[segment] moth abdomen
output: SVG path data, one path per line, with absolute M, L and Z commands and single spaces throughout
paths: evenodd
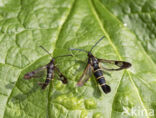
M 103 75 L 102 70 L 98 68 L 99 69 L 94 70 L 94 76 L 97 78 Z
M 108 94 L 107 93 L 111 92 L 111 90 L 110 86 L 106 84 L 102 84 L 101 87 L 104 92 L 104 93 Z

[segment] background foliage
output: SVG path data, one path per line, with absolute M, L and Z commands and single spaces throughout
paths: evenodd
M 155 117 L 150 114 L 149 109 L 156 110 L 156 50 L 156 29 L 155 25 L 156 21 L 156 0 L 69 0 L 67 1 L 59 0 L 2 0 L 0 2 L 0 87 L 0 117 L 3 118 L 59 118 L 109 118 L 134 117 L 139 118 L 148 117 Z M 132 67 L 128 70 L 117 72 L 112 72 L 109 74 L 105 74 L 105 78 L 112 89 L 112 92 L 106 95 L 100 89 L 93 76 L 83 87 L 80 88 L 74 87 L 79 78 L 85 66 L 80 60 L 86 61 L 87 57 L 84 53 L 76 53 L 80 55 L 72 58 L 64 58 L 58 59 L 56 63 L 60 69 L 67 77 L 69 81 L 67 85 L 64 85 L 56 79 L 43 92 L 37 84 L 40 81 L 44 81 L 46 74 L 42 77 L 28 81 L 23 79 L 24 74 L 48 63 L 51 58 L 38 46 L 40 45 L 44 46 L 54 56 L 72 53 L 67 49 L 73 47 L 78 48 L 89 49 L 103 34 L 106 38 L 94 49 L 93 53 L 96 57 L 100 58 L 120 60 L 124 60 L 132 63 Z M 125 109 L 129 111 L 134 108 L 138 108 L 145 111 L 146 116 L 126 114 L 122 115 Z

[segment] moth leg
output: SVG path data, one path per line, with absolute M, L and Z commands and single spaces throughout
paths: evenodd
M 55 66 L 54 70 L 55 68 L 55 72 L 56 70 L 60 78 L 59 80 L 61 80 L 63 84 L 67 84 L 67 82 L 68 82 L 66 77 L 60 72 L 59 68 L 58 68 Z

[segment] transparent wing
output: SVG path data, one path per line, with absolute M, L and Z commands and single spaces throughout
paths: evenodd
M 87 65 L 84 71 L 77 84 L 77 86 L 83 86 L 85 82 L 86 83 L 90 77 L 92 73 L 92 68 L 90 64 L 87 64 Z
M 33 71 L 29 72 L 24 75 L 24 79 L 31 79 L 33 77 L 38 77 L 44 74 L 45 73 L 44 70 L 46 70 L 47 66 L 42 66 L 44 67 L 41 67 Z
M 58 69 L 55 65 L 55 72 L 58 73 L 54 75 L 60 80 L 60 82 L 61 80 L 63 84 L 67 84 L 68 82 L 67 78 L 60 72 L 59 67 Z
M 127 68 L 131 67 L 131 63 L 123 61 L 109 60 L 102 59 L 98 59 L 98 60 L 100 63 L 100 67 L 105 70 L 110 71 L 118 71 L 123 69 L 127 69 Z

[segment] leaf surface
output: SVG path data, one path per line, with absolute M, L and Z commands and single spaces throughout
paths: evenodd
M 145 50 L 145 46 L 137 35 L 137 31 L 133 30 L 129 27 L 125 27 L 123 22 L 121 20 L 122 17 L 116 17 L 116 14 L 109 10 L 114 7 L 108 8 L 111 3 L 107 5 L 103 2 L 96 0 L 72 0 L 64 1 L 60 0 L 54 1 L 43 0 L 21 1 L 14 0 L 10 1 L 1 1 L 0 12 L 0 47 L 1 51 L 0 56 L 0 79 L 1 83 L 0 90 L 0 117 L 5 118 L 86 118 L 123 118 L 127 117 L 146 118 L 154 117 L 151 111 L 156 109 L 156 70 L 155 61 L 149 52 Z M 76 87 L 76 84 L 84 69 L 87 62 L 87 56 L 85 53 L 73 52 L 76 56 L 72 57 L 57 58 L 56 63 L 60 70 L 68 79 L 68 84 L 64 85 L 55 78 L 49 86 L 45 90 L 41 90 L 37 83 L 45 79 L 46 75 L 37 79 L 27 80 L 23 79 L 24 74 L 45 65 L 50 61 L 50 57 L 39 46 L 41 45 L 47 49 L 53 56 L 57 56 L 65 54 L 70 54 L 69 48 L 79 48 L 89 50 L 101 36 L 105 36 L 104 40 L 93 50 L 93 55 L 99 58 L 128 61 L 128 62 L 132 63 L 132 67 L 128 70 L 113 72 L 104 75 L 108 84 L 111 86 L 112 91 L 108 94 L 104 94 L 93 76 L 90 79 L 83 87 Z M 144 112 L 143 116 L 137 113 L 132 116 L 131 112 L 133 108 Z M 124 113 L 126 109 L 128 112 Z
M 156 50 L 155 52 L 156 46 L 156 38 L 155 33 L 156 35 L 156 29 L 155 25 L 156 21 L 156 1 L 154 0 L 116 0 L 117 1 L 109 0 L 102 0 L 103 3 L 114 15 L 115 16 L 127 27 L 137 36 L 137 40 L 139 40 L 142 46 L 146 52 L 155 63 L 156 63 Z

